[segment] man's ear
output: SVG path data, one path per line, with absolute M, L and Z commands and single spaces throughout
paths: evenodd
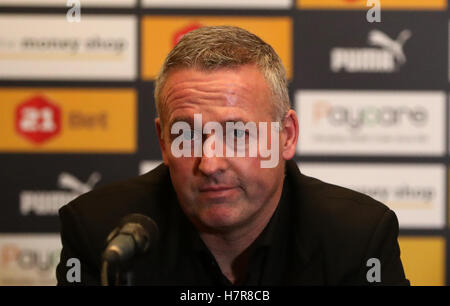
M 296 151 L 299 132 L 299 126 L 297 114 L 294 110 L 290 109 L 284 118 L 283 123 L 283 129 L 282 131 L 283 135 L 281 145 L 281 153 L 284 160 L 291 160 L 294 156 Z
M 163 161 L 166 166 L 168 165 L 168 161 L 166 149 L 165 145 L 165 141 L 163 135 L 164 131 L 161 128 L 160 118 L 159 117 L 155 119 L 155 125 L 157 133 L 159 143 L 161 150 Z

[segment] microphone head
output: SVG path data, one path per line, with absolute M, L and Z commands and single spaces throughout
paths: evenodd
M 149 247 L 157 242 L 159 238 L 159 231 L 155 222 L 150 218 L 141 214 L 136 213 L 125 216 L 121 219 L 118 226 L 113 230 L 107 238 L 106 243 L 107 246 L 105 252 L 103 253 L 103 257 L 111 262 L 115 262 L 127 260 L 133 254 L 137 255 L 145 253 L 149 248 Z
M 136 243 L 137 252 L 141 254 L 146 252 L 150 246 L 154 244 L 158 241 L 159 237 L 159 231 L 158 227 L 154 221 L 150 218 L 142 214 L 134 213 L 123 217 L 119 223 L 119 234 L 130 234 L 134 239 Z

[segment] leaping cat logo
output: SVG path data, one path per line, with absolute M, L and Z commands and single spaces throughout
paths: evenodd
M 92 190 L 101 178 L 100 173 L 96 172 L 92 173 L 88 179 L 86 183 L 81 182 L 80 180 L 71 174 L 66 172 L 62 172 L 58 178 L 58 184 L 60 188 L 64 188 L 82 194 Z
M 395 40 L 391 39 L 388 35 L 378 30 L 373 30 L 369 32 L 368 39 L 368 43 L 371 45 L 380 47 L 392 54 L 396 61 L 400 64 L 406 63 L 406 58 L 403 49 L 405 42 L 410 38 L 412 34 L 410 30 L 406 29 L 401 31 Z

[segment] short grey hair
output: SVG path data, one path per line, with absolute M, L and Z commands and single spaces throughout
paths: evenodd
M 210 27 L 202 27 L 185 34 L 175 47 L 171 51 L 166 58 L 160 71 L 155 81 L 155 89 L 154 94 L 157 112 L 162 124 L 165 111 L 165 101 L 161 94 L 170 71 L 182 68 L 191 68 L 203 70 L 212 70 L 237 67 L 248 64 L 254 64 L 259 68 L 266 80 L 272 93 L 273 99 L 275 120 L 282 122 L 290 108 L 290 104 L 285 69 L 281 60 L 272 47 L 257 36 L 241 28 L 233 26 L 212 26 Z

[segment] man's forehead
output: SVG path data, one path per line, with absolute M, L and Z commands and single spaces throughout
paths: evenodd
M 202 71 L 190 69 L 177 71 L 170 75 L 167 81 L 164 92 L 165 99 L 169 102 L 185 95 L 198 96 L 202 95 L 207 97 L 213 95 L 217 95 L 217 98 L 239 94 L 244 94 L 249 92 L 252 88 L 257 87 L 256 80 L 253 82 L 249 82 L 248 77 L 235 71 Z
M 272 114 L 270 99 L 270 90 L 267 86 L 265 79 L 261 74 L 256 66 L 242 66 L 241 68 L 231 69 L 221 69 L 212 71 L 208 71 L 186 68 L 173 71 L 167 80 L 164 92 L 164 102 L 167 122 L 172 123 L 178 121 L 182 121 L 184 115 L 189 115 L 192 119 L 194 113 L 201 113 L 210 120 L 219 122 L 232 121 L 255 121 L 255 116 L 260 117 L 266 113 Z M 191 121 L 183 120 L 187 122 Z
M 183 78 L 187 75 L 193 79 L 211 75 L 222 75 L 229 78 L 234 78 L 243 74 L 249 73 L 256 74 L 262 74 L 259 68 L 254 64 L 246 64 L 246 65 L 227 67 L 221 67 L 214 69 L 203 69 L 196 67 L 183 67 L 173 68 L 168 72 L 167 76 L 167 80 L 173 78 L 177 78 L 180 74 L 184 75 L 181 77 Z

